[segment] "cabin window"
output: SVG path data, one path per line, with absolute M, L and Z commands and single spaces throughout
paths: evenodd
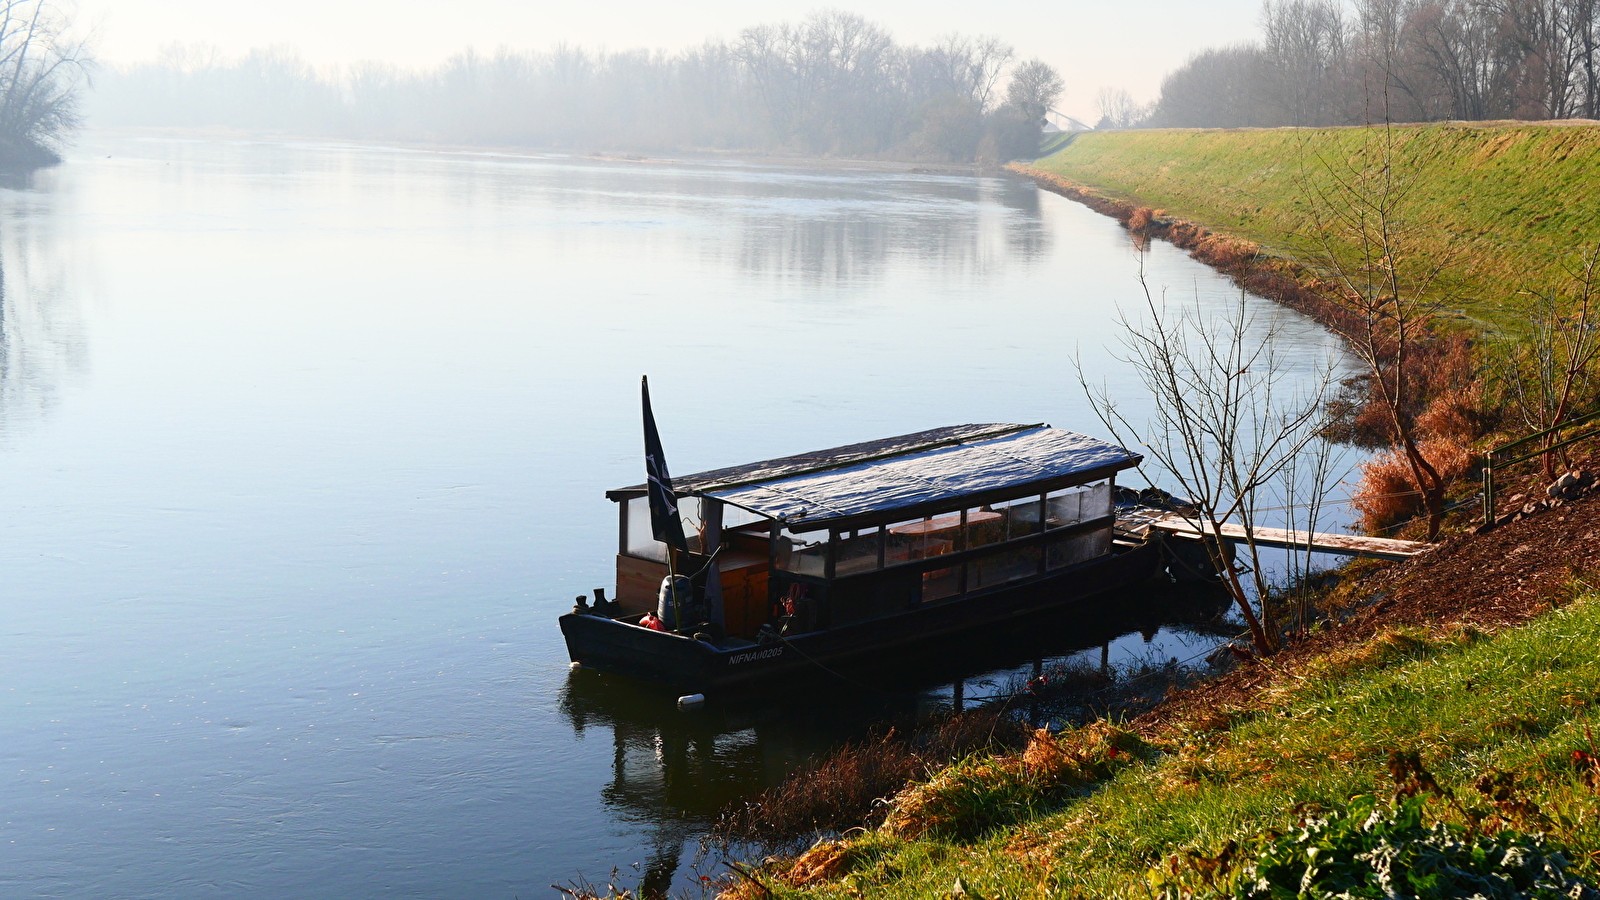
M 1041 504 L 1038 495 L 972 508 L 967 511 L 966 549 L 980 547 L 1037 533 L 1039 529 Z
M 1045 497 L 1045 523 L 1047 529 L 1065 527 L 1085 521 L 1106 517 L 1112 515 L 1112 492 L 1109 480 L 1096 483 L 1069 488 L 1052 492 Z
M 625 505 L 627 543 L 624 552 L 630 556 L 662 562 L 667 561 L 667 545 L 654 539 L 648 496 L 642 496 L 629 499 Z M 704 523 L 702 504 L 721 505 L 718 501 L 691 496 L 679 496 L 677 502 L 680 519 L 688 551 L 703 553 Z
M 640 496 L 629 499 L 625 504 L 626 528 L 627 539 L 625 552 L 629 556 L 666 563 L 667 559 L 667 545 L 655 540 L 653 535 L 648 497 Z
M 702 508 L 703 503 L 717 503 L 713 500 L 709 501 L 699 497 L 687 496 L 678 496 L 677 504 L 681 525 L 685 537 L 687 549 L 692 552 L 703 553 L 705 521 Z
M 886 530 L 884 564 L 888 566 L 921 560 L 961 550 L 961 512 L 949 512 L 890 525 Z
M 775 562 L 778 569 L 791 573 L 823 578 L 826 572 L 826 555 L 828 547 L 828 531 L 800 534 L 784 529 L 776 539 Z
M 877 527 L 840 532 L 835 538 L 835 577 L 840 577 L 873 571 L 879 567 L 879 553 L 883 530 Z
M 745 509 L 724 502 L 723 507 L 723 531 L 732 531 L 752 525 L 769 521 L 767 518 Z
M 1111 548 L 1112 534 L 1111 529 L 1107 528 L 1087 533 L 1060 538 L 1047 542 L 1045 550 L 1045 562 L 1047 570 L 1054 570 L 1082 563 L 1108 554 Z
M 968 509 L 966 513 L 966 528 L 963 547 L 970 549 L 1007 540 L 1007 522 L 1005 512 L 996 505 L 987 505 Z
M 1041 571 L 1041 550 L 1036 544 L 1001 551 L 968 562 L 968 590 L 975 590 L 1035 576 Z

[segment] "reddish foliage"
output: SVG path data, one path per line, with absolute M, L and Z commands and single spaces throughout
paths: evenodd
M 1420 488 L 1401 448 L 1392 448 L 1361 465 L 1362 478 L 1352 493 L 1351 505 L 1361 515 L 1363 529 L 1370 533 L 1380 533 L 1418 514 L 1422 508 Z M 1473 460 L 1472 448 L 1463 440 L 1451 436 L 1424 440 L 1418 447 L 1419 452 L 1447 482 L 1456 479 L 1467 471 Z

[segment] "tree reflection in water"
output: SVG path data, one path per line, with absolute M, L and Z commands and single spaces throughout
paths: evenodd
M 55 214 L 52 172 L 0 175 L 0 329 L 0 432 L 10 432 L 21 424 L 37 420 L 51 408 L 63 387 L 86 371 L 86 329 L 78 296 L 68 289 L 70 270 L 82 262 L 69 259 L 55 231 L 62 225 Z
M 643 897 L 658 896 L 699 877 L 684 867 L 721 810 L 778 783 L 809 760 L 886 724 L 902 728 L 950 707 L 953 686 L 961 683 L 973 703 L 1042 660 L 1058 660 L 1084 652 L 1098 662 L 1104 648 L 1115 648 L 1114 663 L 1128 663 L 1140 655 L 1139 648 L 1162 635 L 1187 648 L 1209 649 L 1235 635 L 1239 627 L 1224 620 L 1228 599 L 1215 590 L 1174 585 L 1098 597 L 1094 609 L 1050 613 L 920 646 L 916 652 L 844 667 L 801 683 L 774 685 L 757 694 L 714 699 L 702 710 L 686 713 L 675 709 L 676 692 L 589 671 L 572 672 L 565 686 L 560 708 L 576 732 L 610 728 L 613 745 L 612 777 L 599 798 L 620 821 L 639 824 L 647 832 L 648 856 L 641 867 L 639 888 Z

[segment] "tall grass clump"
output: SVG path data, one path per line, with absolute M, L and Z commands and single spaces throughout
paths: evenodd
M 775 847 L 792 846 L 816 835 L 838 833 L 858 826 L 879 824 L 888 811 L 886 800 L 937 767 L 974 754 L 1001 752 L 1023 745 L 1027 732 L 1012 719 L 989 711 L 955 714 L 906 730 L 890 730 L 860 741 L 845 744 L 821 759 L 793 773 L 786 781 L 722 812 L 713 836 L 727 843 L 746 842 Z

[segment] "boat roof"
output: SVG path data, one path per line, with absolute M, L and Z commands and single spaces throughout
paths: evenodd
M 794 530 L 811 531 L 847 520 L 904 512 L 908 516 L 921 507 L 944 506 L 963 498 L 995 497 L 1033 486 L 1046 490 L 1092 480 L 1138 465 L 1143 457 L 1117 445 L 1043 424 L 965 424 L 936 429 L 675 478 L 674 485 L 678 493 L 710 496 L 763 516 L 783 520 Z M 607 492 L 610 499 L 621 500 L 644 493 L 643 485 Z

